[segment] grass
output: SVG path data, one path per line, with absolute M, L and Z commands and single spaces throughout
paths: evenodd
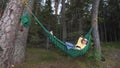
M 106 61 L 102 62 L 103 61 L 97 62 L 96 63 L 93 59 L 95 58 L 91 57 L 88 57 L 89 52 L 82 56 L 76 57 L 78 58 L 73 58 L 69 57 L 66 55 L 61 51 L 55 49 L 49 50 L 37 48 L 27 48 L 26 54 L 26 58 L 25 62 L 24 62 L 21 64 L 15 66 L 15 68 L 69 68 L 67 67 L 72 68 L 120 68 L 119 61 L 120 63 L 120 42 L 115 42 L 117 43 L 102 43 L 102 52 L 106 59 Z

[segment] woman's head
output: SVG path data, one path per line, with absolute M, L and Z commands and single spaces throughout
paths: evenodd
M 87 44 L 88 40 L 85 38 L 84 37 L 81 41 L 82 44 Z

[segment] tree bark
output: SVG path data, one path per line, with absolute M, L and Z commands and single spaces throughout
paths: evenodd
M 92 14 L 92 19 L 91 23 L 92 21 L 93 34 L 93 38 L 95 46 L 95 50 L 97 51 L 97 55 L 98 59 L 101 59 L 101 49 L 99 36 L 98 25 L 98 12 L 99 4 L 100 0 L 95 0 L 93 1 Z
M 61 0 L 54 0 L 55 2 L 55 14 L 58 15 L 58 11 L 59 1 Z
M 23 5 L 23 0 L 20 0 L 19 2 L 16 0 L 9 0 L 9 3 L 8 3 L 3 15 L 0 21 L 0 34 L 1 32 L 0 37 L 0 49 L 1 47 L 0 56 L 0 68 L 11 68 L 12 63 L 13 65 L 13 60 L 14 46 L 16 35 L 20 19 L 21 13 L 22 15 Z
M 14 64 L 19 64 L 23 62 L 25 58 L 25 52 L 27 39 L 28 32 L 29 28 L 23 27 L 24 26 L 19 25 L 20 29 L 18 31 L 17 36 L 15 41 L 15 45 L 14 58 L 13 57 Z M 30 9 L 32 9 L 34 1 L 35 0 L 29 0 L 28 3 L 28 7 L 29 5 Z M 27 12 L 27 8 L 25 8 L 23 14 L 26 12 Z M 20 31 L 21 27 L 22 27 L 22 31 Z M 30 14 L 29 13 L 29 15 L 30 15 Z
M 82 35 L 83 33 L 83 27 L 82 22 L 82 18 L 80 18 L 79 21 L 79 35 Z
M 66 41 L 67 35 L 66 25 L 65 18 L 65 0 L 62 0 L 62 8 L 61 12 L 62 16 L 61 21 L 62 19 L 62 32 L 63 30 L 62 36 L 62 40 L 65 41 Z
M 46 39 L 46 48 L 49 49 L 50 47 L 50 41 L 48 37 Z M 48 30 L 50 30 L 50 23 L 48 23 Z M 47 20 L 50 21 L 50 19 Z
M 107 36 L 106 27 L 106 23 L 103 23 L 104 28 L 103 26 L 104 29 L 104 33 L 105 37 L 104 38 L 105 42 L 107 42 Z

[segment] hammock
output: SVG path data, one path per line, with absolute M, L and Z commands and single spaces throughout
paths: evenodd
M 67 49 L 66 44 L 60 40 L 56 37 L 51 34 L 43 25 L 36 16 L 32 13 L 31 13 L 36 22 L 40 25 L 49 39 L 59 48 L 67 54 L 72 57 L 76 57 L 80 55 L 84 55 L 87 51 L 89 47 L 89 46 L 91 43 L 91 37 L 92 27 L 88 32 L 84 37 L 88 40 L 88 41 L 86 45 L 83 49 L 80 50 L 72 48 L 73 49 Z M 21 18 L 21 23 L 22 21 L 23 26 L 28 26 L 28 25 L 29 21 L 28 23 L 29 19 L 29 15 L 28 14 L 24 14 Z M 28 18 L 28 19 L 27 20 L 27 18 Z

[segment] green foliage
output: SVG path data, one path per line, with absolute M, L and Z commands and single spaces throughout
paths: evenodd
M 10 0 L 0 0 L 0 18 L 1 18 L 6 6 L 8 1 Z
M 95 50 L 93 45 L 91 45 L 87 54 L 86 54 L 88 58 L 94 60 L 92 61 L 97 62 L 101 60 L 101 58 L 99 58 L 99 54 L 97 50 Z
M 34 34 L 31 38 L 33 39 L 31 40 L 29 41 L 34 44 L 38 44 L 39 40 L 39 38 L 35 35 Z
M 39 0 L 37 0 L 36 2 L 35 0 L 34 9 L 36 11 L 33 11 L 34 13 L 37 17 L 48 30 L 51 30 L 57 34 L 56 32 L 58 31 L 55 29 L 59 27 L 55 27 L 57 24 L 57 19 L 55 15 L 53 15 L 53 11 L 51 5 L 51 0 L 47 0 L 45 4 L 45 6 L 43 6 L 37 3 L 39 3 Z M 38 47 L 37 45 L 39 45 L 39 47 L 43 47 L 45 47 L 41 44 L 45 44 L 46 39 L 45 41 L 46 38 L 45 35 L 42 30 L 40 26 L 37 24 L 35 24 L 35 20 L 33 19 L 31 24 L 28 38 L 28 44 L 31 44 L 28 46 L 32 46 L 33 43 L 33 47 Z
M 67 40 L 68 40 L 75 43 L 78 38 L 82 34 L 86 33 L 86 32 L 91 25 L 91 11 L 92 1 L 94 0 L 71 0 L 69 5 L 69 3 L 64 4 L 66 5 L 65 18 L 66 16 L 65 21 L 67 25 Z M 113 33 L 110 35 L 106 34 L 109 36 L 107 37 L 115 36 L 115 33 L 117 33 L 118 40 L 119 38 L 119 22 L 120 18 L 119 20 L 120 15 L 119 12 L 119 8 L 118 3 L 120 3 L 116 0 L 112 1 L 114 0 L 109 0 L 105 2 L 104 0 L 101 0 L 100 6 L 99 9 L 100 9 L 99 14 L 99 23 L 102 24 L 106 25 L 105 27 L 107 28 L 106 30 L 106 33 L 111 33 L 109 32 Z M 46 0 L 46 2 L 44 6 L 40 4 L 39 5 L 39 0 L 36 0 L 34 7 L 34 11 L 33 11 L 37 16 L 45 27 L 50 31 L 52 30 L 55 36 L 59 38 L 61 38 L 62 32 L 62 28 L 61 24 L 58 24 L 58 20 L 56 15 L 53 14 L 53 11 L 51 5 L 51 0 Z M 34 41 L 38 44 L 40 44 L 45 43 L 46 37 L 45 37 L 43 32 L 41 28 L 35 24 L 31 24 L 33 25 L 30 27 L 29 39 L 27 40 L 31 40 L 32 43 L 29 44 L 35 43 L 34 42 Z M 102 32 L 105 32 L 105 31 L 103 31 L 105 29 L 102 29 L 100 33 L 101 36 L 103 37 L 103 36 Z M 61 18 L 61 15 L 59 15 L 59 18 Z M 35 23 L 35 21 L 32 21 L 32 23 Z M 81 34 L 79 30 L 79 29 L 81 29 Z M 109 40 L 111 38 L 106 38 Z M 36 38 L 37 41 L 35 41 L 35 38 Z M 114 31 L 115 32 L 110 32 L 112 31 Z M 116 31 L 113 30 L 116 29 Z M 113 40 L 114 38 L 114 37 L 112 38 Z M 81 22 L 80 20 L 81 18 Z M 103 27 L 105 26 L 103 26 L 101 26 Z M 32 39 L 33 37 L 34 39 Z M 40 2 L 41 4 L 41 1 Z M 107 24 L 104 24 L 105 23 Z M 116 26 L 113 26 L 114 25 Z M 100 28 L 101 30 L 101 27 Z M 33 35 L 35 36 L 32 36 Z
M 71 3 L 72 4 L 67 4 L 67 9 L 65 13 L 66 15 L 67 20 L 66 18 L 67 28 L 68 34 L 74 34 L 74 32 L 76 32 L 80 34 L 80 30 L 78 29 L 82 29 L 81 35 L 82 34 L 83 34 L 87 31 L 85 30 L 89 28 L 91 24 L 90 23 L 91 19 L 90 21 L 91 17 L 90 19 L 91 15 L 90 17 L 91 14 L 89 8 L 90 10 L 90 7 L 91 1 L 86 0 L 82 1 L 84 0 L 72 0 Z M 80 36 L 79 34 L 78 36 Z
M 102 23 L 104 22 L 104 18 L 100 18 L 99 16 L 98 20 L 101 24 Z
M 80 37 L 79 32 L 71 32 L 73 33 L 68 33 L 68 37 L 67 40 L 73 42 L 75 43 L 73 44 L 77 43 L 78 38 Z M 82 35 L 81 34 L 81 36 L 82 36 Z

